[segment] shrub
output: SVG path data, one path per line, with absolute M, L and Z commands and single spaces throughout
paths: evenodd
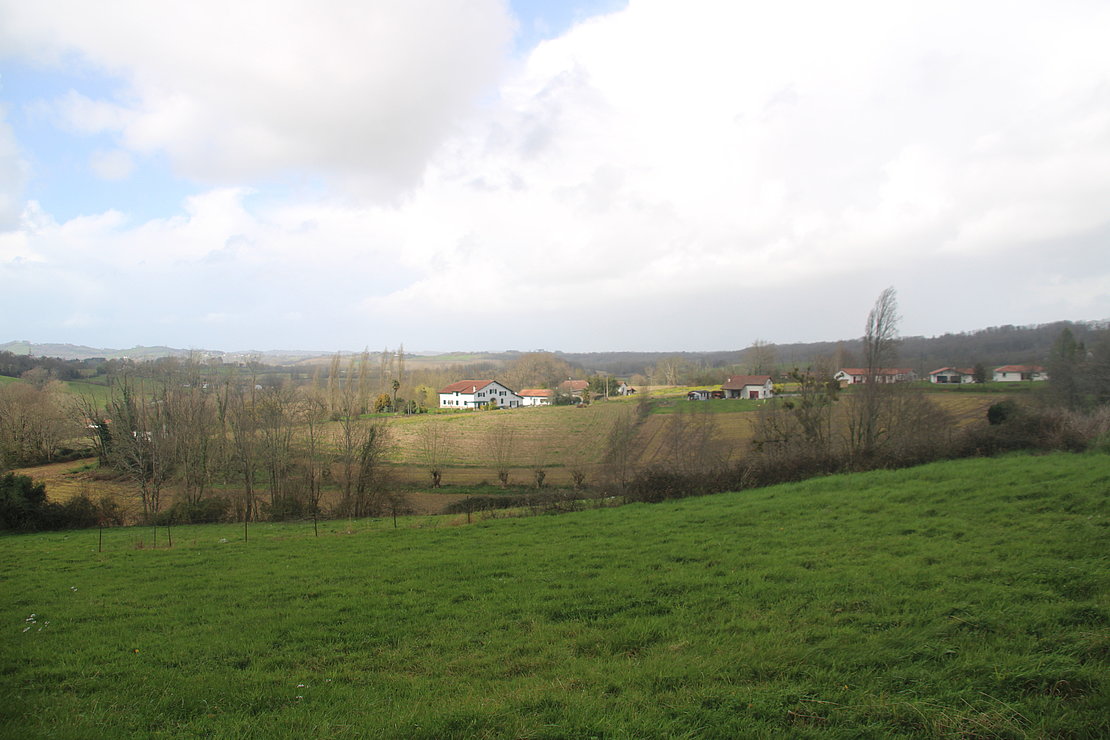
M 48 517 L 45 486 L 40 483 L 36 485 L 30 477 L 9 473 L 0 478 L 0 528 L 21 531 L 29 531 L 42 528 L 43 521 Z
M 155 519 L 157 525 L 182 524 L 216 523 L 225 520 L 228 516 L 230 504 L 226 498 L 208 497 L 195 502 L 178 501 L 174 505 L 159 513 Z
M 57 529 L 89 528 L 104 524 L 121 524 L 123 518 L 118 506 L 113 500 L 106 498 L 94 503 L 88 495 L 83 493 L 62 504 L 47 502 L 44 484 L 35 484 L 30 477 L 16 475 L 9 473 L 0 478 L 0 529 L 19 531 L 31 531 Z

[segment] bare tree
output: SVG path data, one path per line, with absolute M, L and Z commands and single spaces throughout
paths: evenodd
M 884 400 L 889 396 L 892 389 L 884 381 L 882 370 L 892 365 L 897 355 L 898 325 L 900 318 L 897 307 L 896 292 L 893 287 L 888 287 L 881 292 L 868 316 L 863 341 L 864 360 L 866 367 L 865 381 L 852 398 L 852 411 L 849 422 L 850 447 L 854 455 L 867 457 L 874 454 L 881 435 L 880 419 Z
M 396 510 L 388 495 L 389 483 L 385 459 L 389 451 L 390 435 L 388 426 L 383 422 L 371 423 L 361 422 L 353 426 L 354 451 L 350 485 L 340 505 L 341 510 L 348 515 L 357 517 L 380 516 L 387 510 Z
M 76 422 L 77 417 L 69 408 L 69 398 L 60 382 L 51 380 L 38 387 L 27 383 L 14 383 L 0 387 L 0 465 L 36 464 L 51 461 L 63 442 L 79 434 L 79 428 Z
M 643 416 L 638 413 L 639 404 L 636 409 L 622 408 L 613 423 L 608 434 L 606 450 L 603 459 L 606 476 L 610 485 L 623 492 L 634 474 L 640 451 L 635 444 L 636 439 Z
M 205 495 L 213 473 L 211 452 L 216 429 L 216 413 L 212 390 L 201 365 L 191 357 L 175 374 L 168 375 L 161 396 L 169 432 L 172 439 L 177 473 L 181 482 L 184 499 L 191 504 L 199 502 Z
M 419 446 L 423 465 L 430 475 L 432 487 L 438 489 L 441 485 L 443 463 L 447 446 L 447 429 L 439 418 L 431 418 L 422 425 L 418 433 Z
M 255 518 L 255 488 L 259 462 L 259 425 L 257 403 L 258 386 L 254 371 L 245 381 L 235 376 L 229 377 L 224 389 L 225 418 L 230 431 L 231 448 L 229 461 L 235 474 L 242 484 L 241 509 L 244 523 Z
M 318 515 L 322 489 L 323 468 L 320 464 L 323 423 L 327 413 L 327 404 L 322 392 L 312 385 L 300 389 L 295 412 L 301 434 L 300 440 L 302 453 L 304 475 L 309 507 L 313 515 Z
M 756 339 L 746 353 L 746 358 L 751 374 L 771 374 L 775 371 L 776 359 L 776 349 L 774 344 L 761 339 Z
M 259 452 L 266 474 L 269 488 L 271 516 L 289 510 L 292 484 L 293 460 L 292 448 L 295 419 L 294 405 L 295 397 L 291 387 L 266 388 L 259 393 L 257 401 L 257 417 L 259 433 Z
M 111 464 L 138 487 L 144 518 L 149 519 L 159 512 L 161 505 L 161 494 L 164 486 L 172 474 L 175 455 L 164 411 L 164 405 L 159 398 L 153 398 L 149 388 L 143 383 L 134 383 L 125 377 L 117 383 L 109 404 L 112 434 L 108 457 Z
M 788 463 L 802 459 L 827 460 L 833 451 L 832 418 L 833 404 L 837 397 L 839 387 L 832 377 L 832 372 L 824 362 L 803 371 L 796 369 L 790 373 L 791 380 L 798 385 L 798 393 L 794 397 L 773 399 L 771 403 L 760 408 L 754 427 L 753 448 L 766 457 Z
M 514 449 L 515 439 L 514 431 L 501 420 L 490 429 L 487 435 L 487 442 L 500 485 L 504 487 L 508 486 L 510 477 L 510 466 Z

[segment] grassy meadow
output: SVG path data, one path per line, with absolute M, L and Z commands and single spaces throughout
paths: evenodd
M 955 461 L 656 504 L 594 510 L 554 517 L 484 519 L 466 527 L 444 518 L 326 522 L 316 538 L 310 524 L 253 524 L 248 542 L 236 525 L 178 527 L 153 546 L 151 529 L 108 529 L 99 553 L 97 531 L 0 536 L 2 737 L 214 737 L 584 738 L 593 737 L 1104 737 L 1110 734 L 1110 456 L 1055 454 Z

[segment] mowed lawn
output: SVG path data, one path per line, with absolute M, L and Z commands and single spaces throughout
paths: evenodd
M 109 530 L 98 554 L 96 531 L 0 537 L 0 618 L 4 699 L 0 707 L 0 736 L 25 738 L 174 737 L 493 737 L 520 738 L 654 737 L 1102 737 L 1110 735 L 1110 561 L 1110 455 L 1058 455 L 945 462 L 908 470 L 829 477 L 803 483 L 653 505 L 635 505 L 560 516 L 488 520 L 468 526 L 430 527 L 428 522 L 328 522 L 317 539 L 308 525 L 255 525 L 247 542 L 235 525 L 175 527 L 173 548 L 150 549 L 150 530 Z

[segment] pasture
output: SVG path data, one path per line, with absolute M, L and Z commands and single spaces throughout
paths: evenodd
M 108 530 L 100 553 L 96 531 L 1 537 L 0 667 L 5 687 L 0 736 L 25 738 L 150 737 L 508 737 L 1098 737 L 1110 734 L 1108 683 L 1110 655 L 1110 456 L 1056 454 L 954 461 L 903 470 L 830 477 L 745 492 L 549 517 L 484 519 L 466 527 L 442 518 L 327 522 L 318 538 L 303 524 L 253 524 L 248 542 L 235 524 L 180 527 L 153 549 L 149 529 Z

